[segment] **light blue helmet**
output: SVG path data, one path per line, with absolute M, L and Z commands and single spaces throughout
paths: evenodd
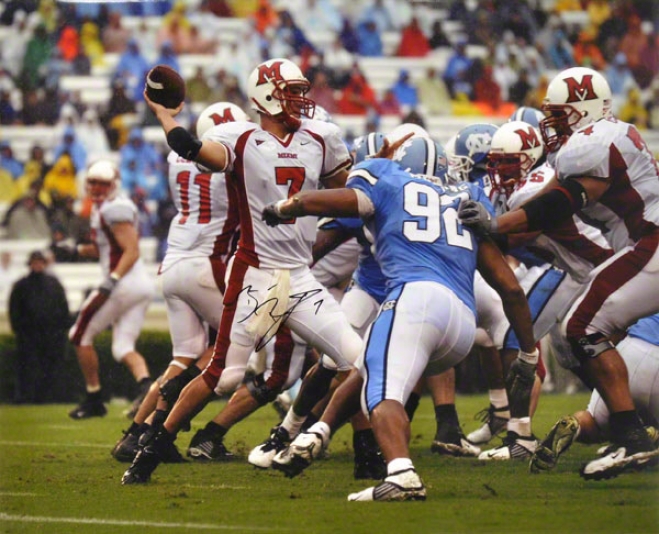
M 330 113 L 324 108 L 316 104 L 314 113 L 312 118 L 321 121 L 325 122 L 334 123 L 334 121 Z
M 382 146 L 385 137 L 384 134 L 377 132 L 373 132 L 366 135 L 361 136 L 354 139 L 353 146 L 351 152 L 353 156 L 353 164 L 359 163 L 367 158 L 367 157 L 372 156 L 378 152 Z
M 412 137 L 406 141 L 397 149 L 392 158 L 392 160 L 396 162 L 404 169 L 412 174 L 419 175 L 434 176 L 442 179 L 442 173 L 445 174 L 446 164 L 445 152 L 442 146 L 432 139 L 427 137 Z
M 478 123 L 466 127 L 459 131 L 455 138 L 455 144 L 453 148 L 453 152 L 448 156 L 448 174 L 453 182 L 473 181 L 472 171 L 476 169 L 480 170 L 479 175 L 485 174 L 487 159 L 490 149 L 493 136 L 498 128 L 496 125 L 488 123 Z
M 545 117 L 543 113 L 538 109 L 531 107 L 523 106 L 520 107 L 509 117 L 508 122 L 521 121 L 531 125 L 536 128 L 539 128 L 540 121 L 542 121 Z

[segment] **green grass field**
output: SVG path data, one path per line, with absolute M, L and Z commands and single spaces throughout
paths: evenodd
M 577 475 L 580 464 L 593 456 L 596 446 L 574 445 L 552 473 L 529 475 L 526 463 L 483 463 L 473 459 L 453 459 L 430 454 L 429 446 L 436 427 L 430 398 L 423 398 L 412 428 L 412 458 L 428 489 L 428 501 L 407 503 L 347 503 L 347 494 L 367 486 L 352 478 L 351 429 L 343 428 L 332 441 L 329 459 L 319 462 L 291 481 L 278 472 L 257 470 L 245 462 L 249 450 L 265 438 L 278 416 L 267 406 L 229 432 L 225 442 L 239 457 L 231 463 L 160 465 L 148 485 L 122 487 L 119 480 L 127 464 L 118 464 L 109 452 L 128 422 L 122 414 L 125 405 L 112 404 L 106 418 L 73 422 L 66 415 L 71 406 L 0 407 L 0 533 L 24 533 L 209 532 L 362 533 L 367 534 L 520 532 L 525 533 L 659 533 L 659 471 L 628 474 L 603 482 L 585 482 Z M 536 434 L 543 436 L 557 417 L 586 407 L 587 395 L 543 395 L 534 424 Z M 466 433 L 479 426 L 472 416 L 488 402 L 483 395 L 459 397 L 458 408 Z M 212 417 L 223 404 L 214 401 L 194 420 L 193 431 Z M 184 452 L 193 433 L 180 433 L 178 447 Z

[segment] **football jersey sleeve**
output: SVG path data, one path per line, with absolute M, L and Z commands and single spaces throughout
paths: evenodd
M 558 153 L 555 164 L 557 177 L 560 182 L 570 179 L 585 177 L 589 177 L 606 179 L 610 176 L 609 163 L 609 152 L 608 148 L 596 139 L 589 140 L 582 136 L 576 137 L 578 134 L 573 134 L 574 140 L 571 139 Z
M 322 181 L 333 176 L 341 171 L 349 168 L 352 164 L 352 160 L 349 152 L 342 138 L 340 129 L 337 125 L 330 123 L 321 123 L 321 127 L 324 131 L 323 136 L 326 149 L 320 178 Z
M 235 146 L 241 136 L 245 133 L 257 127 L 252 123 L 244 121 L 240 122 L 234 122 L 221 124 L 211 128 L 202 136 L 202 141 L 209 140 L 223 145 L 227 152 L 227 162 L 224 171 L 232 171 L 236 158 Z
M 116 223 L 127 222 L 134 223 L 137 213 L 137 209 L 134 203 L 130 199 L 123 197 L 118 197 L 110 202 L 106 202 L 101 206 L 100 213 L 101 217 L 107 224 L 111 225 Z

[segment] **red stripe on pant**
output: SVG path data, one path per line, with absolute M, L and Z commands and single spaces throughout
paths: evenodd
M 203 372 L 202 376 L 209 388 L 214 389 L 219 382 L 222 373 L 226 365 L 226 358 L 230 343 L 230 336 L 236 312 L 238 298 L 243 288 L 244 277 L 250 265 L 235 257 L 224 297 L 224 306 L 216 339 L 212 358 L 205 370 Z
M 80 346 L 81 339 L 93 317 L 98 311 L 107 301 L 109 297 L 109 293 L 101 292 L 96 289 L 96 295 L 90 300 L 88 304 L 81 309 L 78 319 L 77 319 L 73 335 L 71 337 L 71 341 L 74 346 Z
M 634 248 L 627 253 L 622 255 L 596 275 L 586 295 L 570 318 L 567 325 L 566 333 L 568 340 L 577 340 L 586 335 L 586 331 L 608 297 L 627 283 L 642 271 L 654 255 L 659 245 L 659 231 L 642 238 L 637 242 Z

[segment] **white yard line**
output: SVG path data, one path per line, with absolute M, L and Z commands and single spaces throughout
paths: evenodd
M 56 523 L 121 526 L 137 526 L 151 528 L 201 529 L 202 530 L 233 530 L 246 532 L 255 531 L 261 531 L 266 532 L 288 530 L 281 528 L 265 527 L 241 525 L 229 525 L 194 523 L 182 523 L 160 522 L 119 520 L 88 518 L 73 518 L 41 516 L 13 515 L 0 512 L 0 521 L 26 523 Z

